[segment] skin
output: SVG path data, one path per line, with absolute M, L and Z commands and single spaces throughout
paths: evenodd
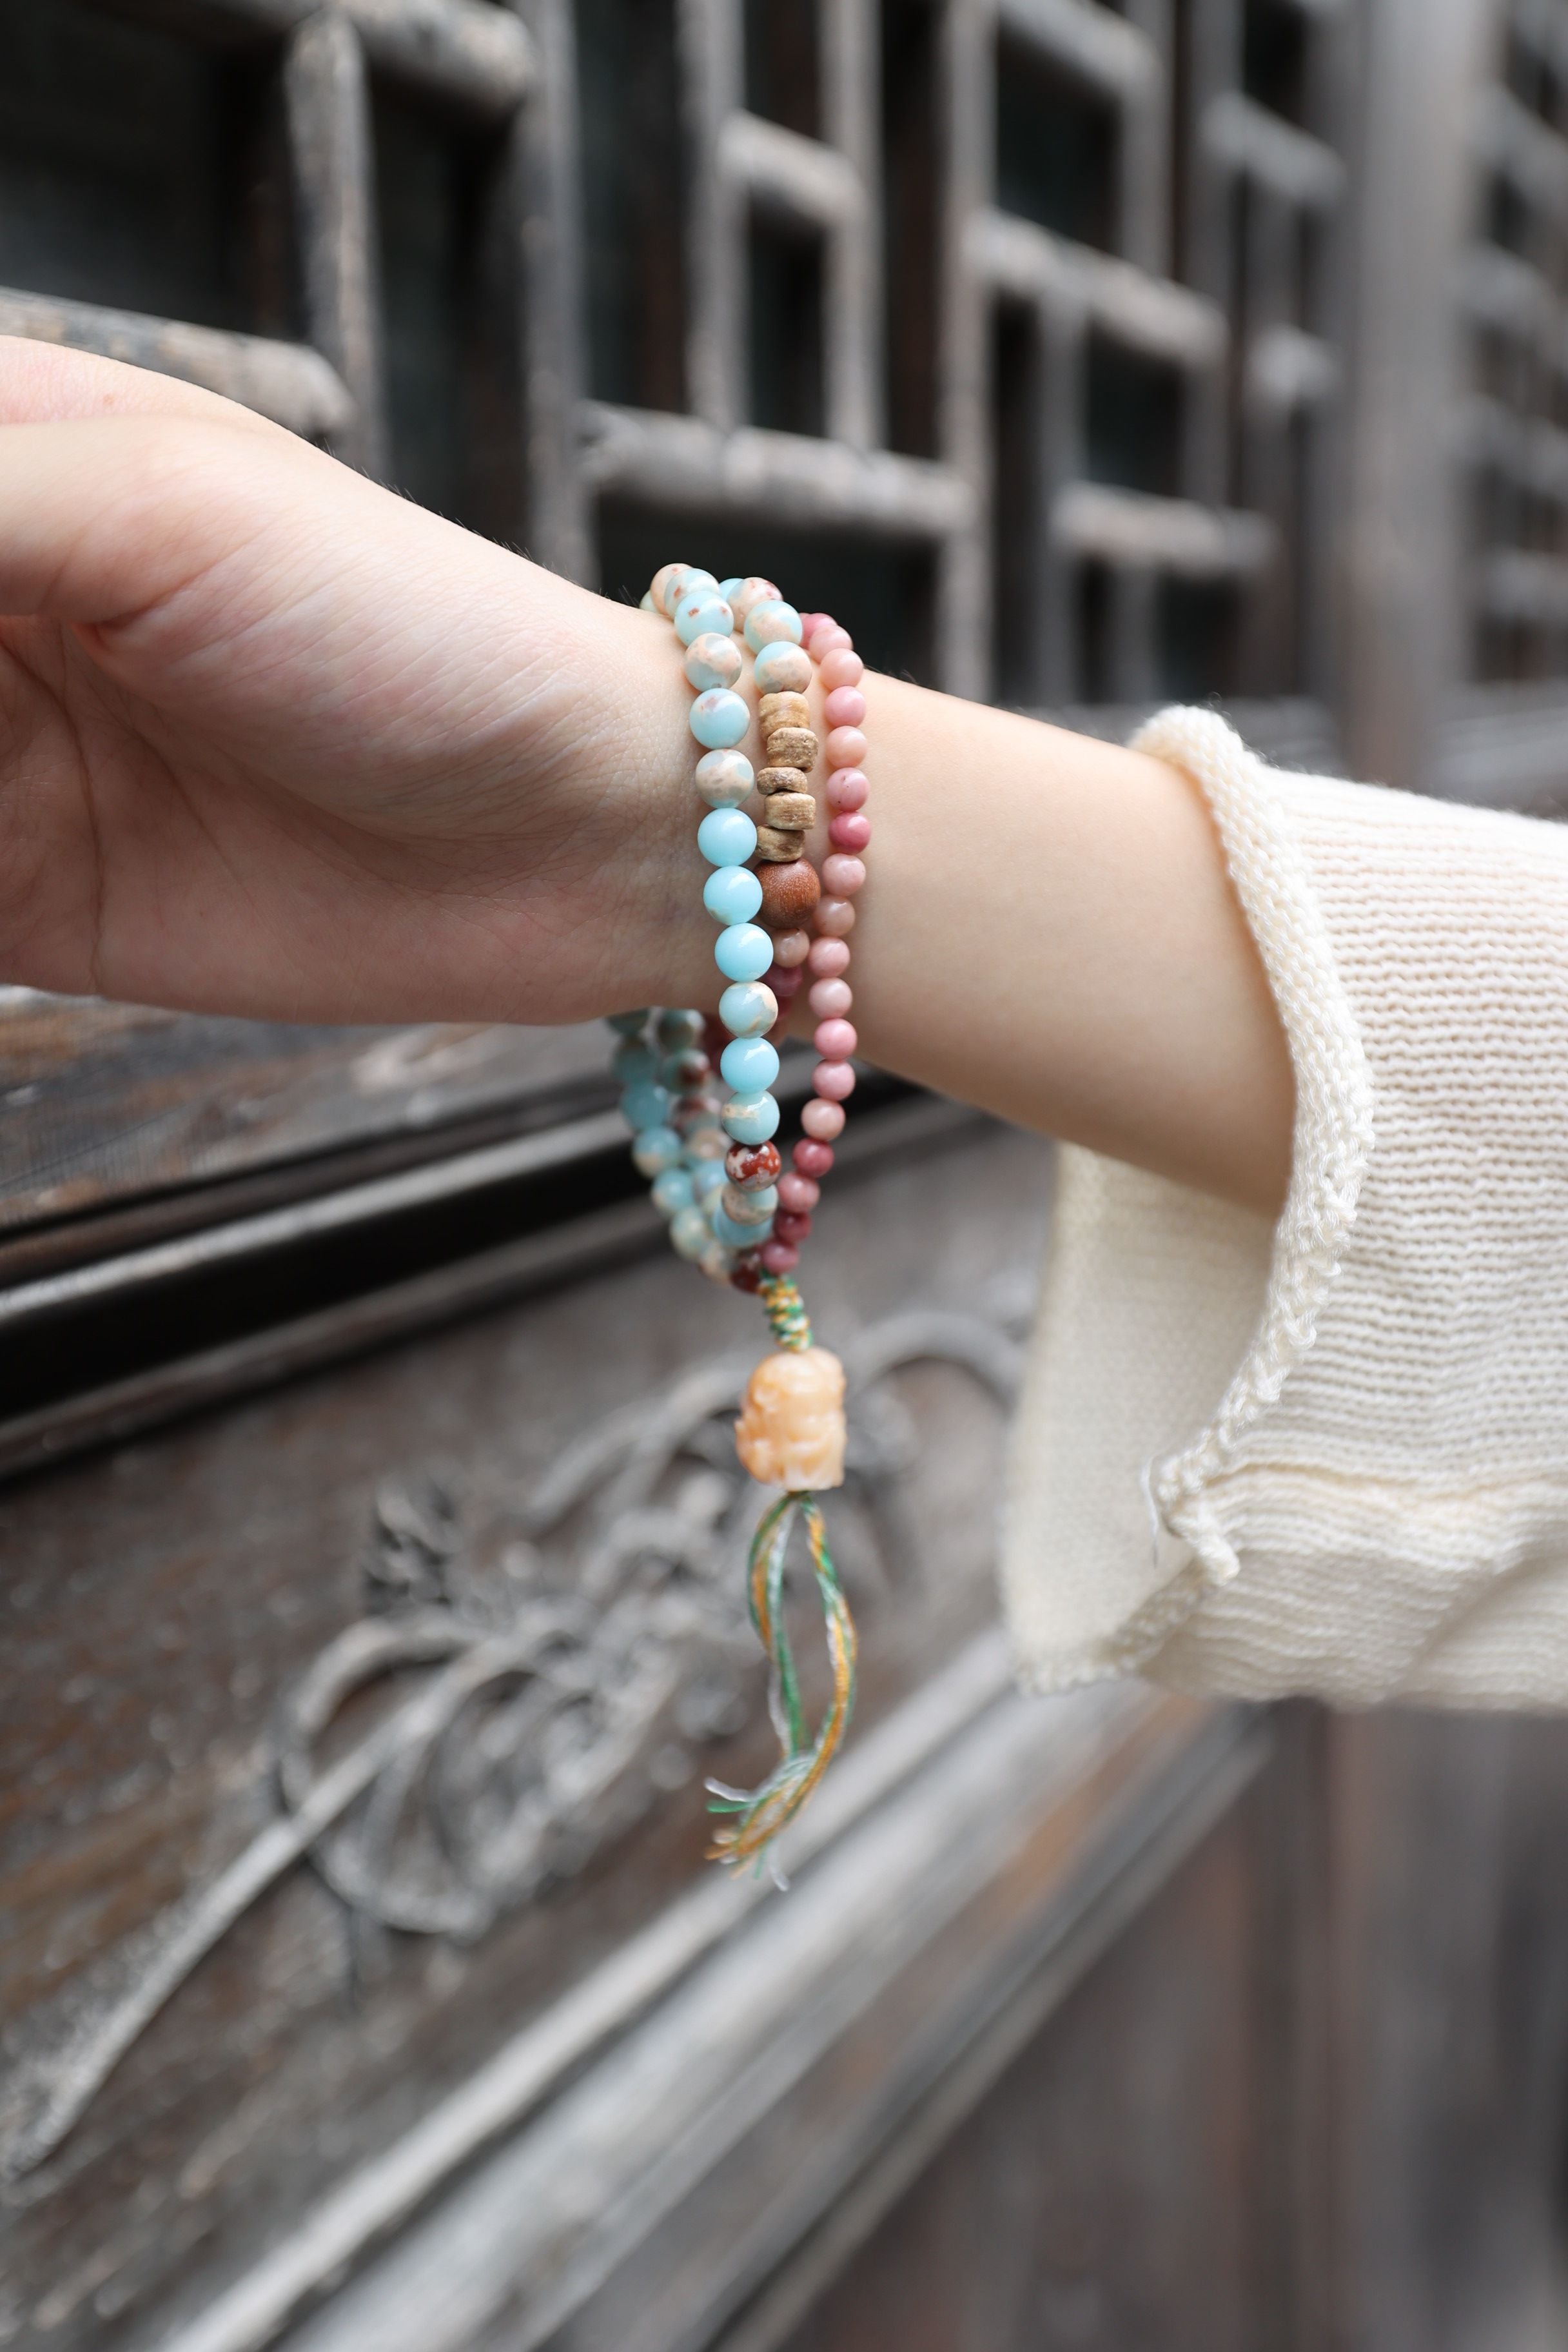
M 711 923 L 701 908 L 686 687 L 668 624 L 589 593 L 385 492 L 284 432 L 208 394 L 88 355 L 0 338 L 0 979 L 45 990 L 296 1021 L 570 1021 L 642 1003 L 716 1003 Z M 1162 762 L 887 677 L 866 678 L 874 838 L 850 972 L 861 1050 L 870 1061 L 1019 1121 L 1258 1208 L 1277 1209 L 1289 1179 L 1294 1087 L 1282 1032 L 1205 807 L 1191 782 Z

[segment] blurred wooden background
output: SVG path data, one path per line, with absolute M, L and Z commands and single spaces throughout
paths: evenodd
M 1048 1210 L 1049 1154 L 959 1109 L 874 1083 L 822 1228 L 813 1306 L 854 1373 L 853 1473 L 837 1522 L 870 1663 L 854 1748 L 795 1855 L 790 1899 L 704 1873 L 702 1776 L 748 1773 L 767 1738 L 735 1578 L 745 1511 L 725 1433 L 752 1328 L 669 1259 L 631 1179 L 595 1034 L 458 1028 L 343 1033 L 181 1017 L 0 992 L 0 2345 L 41 2352 L 1531 2352 L 1568 2340 L 1568 1742 L 1554 1724 L 1203 1708 L 1126 1686 L 1028 1704 L 1011 1694 L 989 1580 L 999 1447 Z M 879 665 L 1111 731 L 1164 697 L 1216 698 L 1278 758 L 1553 814 L 1568 798 L 1568 11 L 1549 0 L 0 0 L 0 326 L 166 368 L 247 402 L 444 512 L 619 595 L 673 551 L 836 608 Z

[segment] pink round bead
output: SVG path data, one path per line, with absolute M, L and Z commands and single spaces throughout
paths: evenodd
M 822 1020 L 814 1033 L 814 1043 L 816 1052 L 829 1062 L 846 1061 L 857 1052 L 858 1044 L 858 1035 L 853 1024 L 842 1017 L 829 1016 Z
M 872 830 L 870 821 L 863 813 L 856 812 L 837 815 L 829 824 L 829 838 L 836 848 L 846 852 L 858 853 L 864 851 L 869 845 Z
M 837 650 L 853 650 L 853 641 L 849 632 L 835 622 L 829 619 L 814 633 L 814 654 L 819 661 L 829 653 Z
M 792 1150 L 792 1161 L 795 1170 L 806 1178 L 819 1179 L 827 1175 L 835 1165 L 835 1156 L 827 1142 L 806 1136 L 796 1141 Z
M 821 880 L 827 897 L 836 899 L 850 899 L 863 888 L 866 879 L 866 867 L 858 856 L 835 853 L 825 859 L 821 868 Z M 820 919 L 821 908 L 826 900 L 819 901 L 817 913 Z
M 851 950 L 844 940 L 832 937 L 823 937 L 813 940 L 807 961 L 809 971 L 820 979 L 837 978 L 848 969 L 851 960 Z
M 808 1214 L 820 1202 L 821 1186 L 805 1173 L 789 1172 L 778 1178 L 776 1187 L 781 1208 L 793 1214 Z
M 864 674 L 864 664 L 860 656 L 849 647 L 836 647 L 824 653 L 819 667 L 819 673 L 824 688 L 831 691 L 845 688 L 858 688 Z
M 779 1242 L 790 1246 L 797 1246 L 809 1237 L 812 1228 L 810 1213 L 782 1211 L 775 1214 L 773 1225 L 773 1237 Z
M 868 740 L 859 728 L 855 726 L 842 726 L 831 729 L 825 740 L 826 756 L 830 768 L 861 766 L 868 751 Z
M 763 1265 L 768 1274 L 776 1276 L 791 1273 L 799 1265 L 800 1255 L 798 1248 L 780 1241 L 771 1240 L 763 1245 L 761 1255 Z
M 839 1103 L 822 1097 L 816 1097 L 805 1103 L 801 1114 L 802 1126 L 809 1138 L 831 1144 L 842 1132 L 847 1118 Z
M 826 897 L 820 900 L 814 915 L 814 925 L 819 936 L 841 940 L 852 930 L 855 925 L 857 910 L 848 899 L 837 897 Z
M 864 695 L 853 688 L 839 688 L 826 695 L 824 706 L 824 716 L 830 728 L 849 727 L 858 729 L 866 718 L 867 709 Z
M 853 992 L 848 983 L 839 977 L 827 977 L 816 980 L 808 992 L 808 1002 L 812 1011 L 819 1019 L 842 1018 L 849 1013 L 853 1001 Z
M 787 1004 L 798 992 L 804 982 L 805 974 L 803 968 L 797 966 L 783 967 L 775 962 L 766 976 L 766 983 L 782 1004 Z
M 800 615 L 802 629 L 802 643 L 808 644 L 816 627 L 830 620 L 831 616 L 816 612 L 802 612 Z
M 855 1091 L 856 1073 L 850 1064 L 840 1059 L 820 1061 L 813 1075 L 814 1091 L 818 1097 L 837 1105 L 847 1099 Z
M 794 929 L 778 934 L 773 940 L 773 958 L 776 964 L 785 969 L 791 969 L 805 962 L 810 948 L 810 935 L 802 929 Z
M 836 810 L 853 813 L 862 807 L 868 794 L 868 782 L 863 772 L 857 768 L 847 768 L 830 772 L 826 784 L 826 796 L 829 805 Z

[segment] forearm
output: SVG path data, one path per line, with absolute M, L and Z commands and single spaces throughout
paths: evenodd
M 864 681 L 874 835 L 855 937 L 853 1019 L 868 1061 L 1020 1122 L 1261 1209 L 1279 1206 L 1289 1169 L 1294 1087 L 1287 1047 L 1253 943 L 1229 885 L 1215 833 L 1196 788 L 1163 762 L 1016 716 L 870 675 Z M 637 646 L 641 803 L 652 807 L 651 778 L 689 764 L 684 688 L 667 631 L 645 616 L 646 643 Z M 661 863 L 658 887 L 684 901 L 666 908 L 662 993 L 706 1003 L 714 993 L 710 927 L 681 916 L 700 904 L 701 866 L 690 845 L 688 875 Z

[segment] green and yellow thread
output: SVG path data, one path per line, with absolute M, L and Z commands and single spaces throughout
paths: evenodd
M 748 1562 L 751 1617 L 771 1664 L 773 1711 L 784 1751 L 775 1770 L 756 1790 L 741 1794 L 710 1784 L 710 1809 L 734 1817 L 715 1833 L 709 1857 L 736 1866 L 762 1859 L 772 1842 L 802 1809 L 820 1781 L 846 1735 L 855 1696 L 858 1646 L 856 1632 L 831 1556 L 820 1507 L 811 1493 L 786 1493 L 767 1508 L 754 1536 Z M 818 1594 L 821 1601 L 833 1679 L 832 1698 L 815 1736 L 809 1730 L 801 1701 L 797 1675 L 784 1617 L 784 1565 L 790 1535 L 797 1515 L 805 1528 Z M 805 1313 L 791 1282 L 795 1310 L 804 1325 Z

